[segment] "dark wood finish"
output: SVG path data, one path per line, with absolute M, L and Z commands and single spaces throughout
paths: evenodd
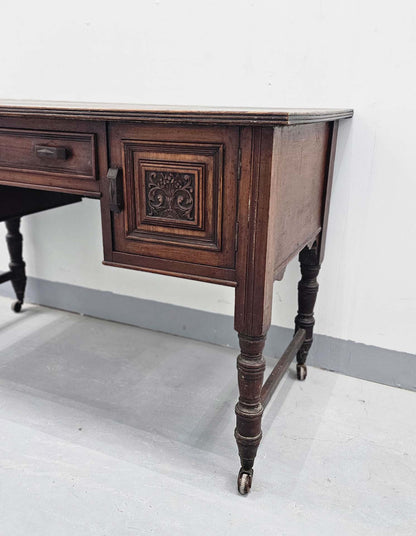
M 321 226 L 322 230 L 317 240 L 318 244 L 319 262 L 322 263 L 324 256 L 327 230 L 329 213 L 329 209 L 332 186 L 336 147 L 339 122 L 337 121 L 330 124 L 330 137 L 328 141 L 328 149 L 326 179 L 323 199 L 322 222 Z
M 7 186 L 0 186 L 0 221 L 3 221 L 14 218 L 28 215 L 78 202 L 83 199 L 79 196 L 24 188 Z
M 107 178 L 109 189 L 108 193 L 109 197 L 109 210 L 116 213 L 120 213 L 123 208 L 123 191 L 122 170 L 118 167 L 110 167 L 107 174 Z
M 0 105 L 0 175 L 2 184 L 77 194 L 92 197 L 100 197 L 100 187 L 99 178 L 105 177 L 108 167 L 106 144 L 106 124 L 89 121 L 53 120 L 44 117 L 40 123 L 39 118 L 23 117 L 10 118 L 2 115 L 2 110 Z M 61 154 L 65 148 L 66 159 L 40 157 L 36 152 L 36 146 L 54 148 Z
M 299 256 L 302 277 L 298 285 L 298 313 L 295 319 L 295 332 L 300 329 L 305 330 L 306 336 L 301 348 L 297 354 L 297 371 L 298 379 L 303 380 L 306 378 L 306 369 L 305 362 L 313 341 L 313 328 L 315 323 L 314 316 L 314 308 L 319 287 L 317 279 L 320 269 L 319 255 L 316 243 L 311 248 L 305 247 L 301 252 Z
M 263 407 L 261 403 L 261 394 L 265 365 L 265 361 L 262 353 L 265 342 L 265 336 L 251 337 L 239 334 L 241 352 L 237 359 L 239 394 L 239 399 L 235 408 L 236 418 L 236 426 L 234 434 L 236 439 L 241 465 L 237 483 L 240 493 L 244 494 L 248 492 L 251 487 L 254 460 L 262 437 L 261 423 L 263 411 Z
M 19 230 L 20 226 L 20 218 L 23 216 L 81 201 L 81 197 L 73 195 L 33 190 L 29 189 L 6 186 L 0 186 L 0 221 L 5 221 L 8 232 L 6 236 L 10 258 L 10 271 L 0 275 L 0 283 L 11 281 L 16 294 L 17 300 L 11 307 L 16 312 L 20 312 L 24 299 L 24 295 L 26 284 L 25 264 L 22 257 L 22 236 Z
M 101 197 L 101 208 L 105 264 L 235 286 L 235 328 L 239 335 L 241 352 L 237 359 L 239 397 L 236 407 L 236 439 L 241 462 L 238 483 L 240 493 L 248 493 L 252 482 L 254 460 L 262 436 L 261 421 L 264 408 L 296 353 L 299 379 L 304 379 L 306 373 L 305 360 L 312 342 L 313 310 L 318 288 L 316 279 L 324 250 L 338 121 L 352 116 L 352 110 L 314 110 L 194 108 L 94 104 L 48 103 L 0 101 L 0 184 L 47 190 L 33 195 L 32 209 L 42 209 L 35 195 L 49 195 L 53 191 Z M 282 278 L 287 263 L 300 252 L 302 278 L 299 285 L 299 307 L 294 338 L 263 386 L 264 365 L 263 349 L 270 324 L 274 280 Z M 6 203 L 13 198 L 12 191 L 0 191 Z
M 173 275 L 181 275 L 186 272 L 198 279 L 235 279 L 235 233 L 237 202 L 237 165 L 239 132 L 237 128 L 138 125 L 125 123 L 109 123 L 110 166 L 123 170 L 123 183 L 124 211 L 103 217 L 103 233 L 111 238 L 105 245 L 105 263 L 116 263 L 146 268 Z M 107 189 L 103 189 L 102 210 L 106 214 L 111 203 L 107 196 Z
M 14 129 L 0 129 L 0 169 L 11 170 L 19 173 L 23 172 L 45 174 L 52 176 L 71 176 L 85 180 L 96 180 L 95 151 L 95 142 L 93 134 L 84 134 L 49 131 L 37 131 Z
M 319 239 L 322 248 L 323 239 L 319 234 L 326 223 L 329 204 L 327 197 L 333 169 L 334 146 L 333 127 L 328 122 L 308 125 L 247 128 L 241 130 L 240 144 L 241 152 L 241 172 L 238 221 L 239 231 L 239 247 L 237 255 L 237 280 L 235 314 L 235 329 L 240 333 L 240 340 L 264 340 L 270 325 L 273 281 L 282 277 L 286 264 L 305 246 Z M 237 365 L 240 389 L 240 393 L 249 391 L 249 397 L 240 398 L 236 408 L 237 421 L 235 434 L 242 464 L 238 478 L 238 488 L 241 493 L 248 493 L 253 475 L 252 466 L 261 437 L 261 421 L 263 409 L 261 402 L 261 382 L 252 380 L 262 375 L 263 365 L 262 356 L 242 349 L 240 357 L 245 366 Z M 298 354 L 298 360 L 306 356 L 312 343 L 309 309 L 305 308 L 299 314 L 297 328 L 305 329 L 305 340 Z M 306 373 L 304 362 L 299 361 L 297 368 L 298 377 L 303 380 Z M 305 297 L 306 291 L 302 291 L 301 303 L 308 307 L 310 303 Z M 240 417 L 243 413 L 250 414 L 250 420 L 246 422 Z M 256 401 L 256 405 L 248 406 L 247 402 L 249 398 Z M 304 282 L 301 286 L 312 285 L 312 281 Z M 251 367 L 245 365 L 251 360 Z
M 53 146 L 45 145 L 35 145 L 34 148 L 35 155 L 39 158 L 44 159 L 61 160 L 65 160 L 71 157 L 71 151 L 66 147 Z
M 271 313 L 273 282 L 273 252 L 269 230 L 272 221 L 275 216 L 276 205 L 272 203 L 272 162 L 274 129 L 267 127 L 243 128 L 241 135 L 241 172 L 238 223 L 239 227 L 239 245 L 237 253 L 237 281 L 235 308 L 235 328 L 239 334 L 241 353 L 237 360 L 238 377 L 240 397 L 236 407 L 236 426 L 235 435 L 240 456 L 241 468 L 238 477 L 238 490 L 244 494 L 250 490 L 253 473 L 253 464 L 261 437 L 261 422 L 263 411 L 261 400 L 261 392 L 263 383 L 264 363 L 262 352 L 271 320 Z
M 237 286 L 235 274 L 235 270 L 225 268 L 201 265 L 197 263 L 176 261 L 160 258 L 156 259 L 152 257 L 139 255 L 134 255 L 118 252 L 113 252 L 113 261 L 103 261 L 104 266 L 105 265 L 138 270 L 150 272 L 177 277 L 224 285 L 233 287 Z
M 295 356 L 304 343 L 306 334 L 305 329 L 299 328 L 286 349 L 278 361 L 262 387 L 261 396 L 261 403 L 264 409 L 270 400 L 277 386 L 289 367 Z
M 276 280 L 281 271 L 287 264 L 302 248 L 319 234 L 322 224 L 322 202 L 326 182 L 327 150 L 331 125 L 327 123 L 316 123 L 309 125 L 281 127 L 275 130 L 274 145 L 274 153 L 277 157 L 273 169 L 275 186 L 274 191 L 274 202 L 277 206 L 273 229 L 275 244 L 275 251 L 274 270 Z
M 10 271 L 10 279 L 16 295 L 17 301 L 13 306 L 15 311 L 19 313 L 24 300 L 24 294 L 27 280 L 25 270 L 25 264 L 22 257 L 22 242 L 23 238 L 20 232 L 20 218 L 13 218 L 5 222 L 7 230 L 6 239 L 10 257 L 10 261 L 9 265 Z
M 10 281 L 12 278 L 12 272 L 10 271 L 6 272 L 4 272 L 0 274 L 0 284 L 6 282 Z

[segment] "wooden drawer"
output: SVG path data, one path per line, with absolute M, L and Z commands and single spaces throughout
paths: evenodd
M 50 189 L 94 196 L 99 196 L 99 188 L 98 179 L 100 175 L 99 170 L 103 163 L 106 169 L 105 126 L 85 123 L 68 124 L 50 121 L 45 130 L 29 128 L 37 122 L 31 119 L 25 121 L 20 119 L 17 123 L 15 128 L 3 121 L 0 130 L 0 182 L 4 184 Z M 98 158 L 98 145 L 102 154 Z M 102 161 L 99 166 L 100 157 Z
M 235 276 L 236 234 L 236 216 L 238 181 L 238 155 L 239 129 L 231 127 L 186 127 L 182 126 L 111 124 L 109 130 L 110 166 L 119 169 L 120 185 L 124 198 L 122 211 L 109 214 L 108 185 L 102 182 L 103 195 L 102 199 L 105 245 L 105 261 L 112 264 L 211 281 L 220 280 L 233 284 Z
M 13 169 L 32 172 L 53 174 L 58 176 L 69 175 L 86 180 L 94 180 L 96 176 L 94 134 L 88 134 L 47 132 L 31 130 L 27 131 L 6 129 L 0 129 L 0 168 Z

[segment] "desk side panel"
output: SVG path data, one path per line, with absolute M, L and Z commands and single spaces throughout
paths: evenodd
M 329 123 L 319 123 L 308 125 L 299 125 L 275 128 L 273 149 L 272 184 L 271 202 L 274 204 L 275 216 L 273 220 L 271 232 L 271 240 L 274 245 L 274 274 L 276 279 L 280 279 L 287 264 L 305 245 L 313 241 L 319 234 L 322 228 L 328 164 L 328 154 L 333 125 Z

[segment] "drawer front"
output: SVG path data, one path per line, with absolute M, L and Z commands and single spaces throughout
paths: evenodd
M 184 271 L 204 279 L 203 274 L 214 273 L 208 267 L 214 268 L 216 278 L 222 279 L 221 270 L 233 270 L 235 265 L 235 245 L 237 182 L 238 128 L 202 127 L 179 127 L 119 124 L 110 126 L 110 165 L 121 169 L 123 185 L 124 209 L 119 213 L 112 213 L 111 230 L 111 251 L 107 251 L 106 260 L 139 268 L 167 273 Z M 224 274 L 224 279 L 230 278 L 230 273 Z
M 0 169 L 51 175 L 59 177 L 73 176 L 77 179 L 89 181 L 96 180 L 96 170 L 95 139 L 94 134 L 90 134 L 47 131 L 8 129 L 0 129 Z

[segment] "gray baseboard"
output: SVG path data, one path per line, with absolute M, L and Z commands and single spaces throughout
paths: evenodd
M 151 330 L 164 332 L 214 344 L 238 348 L 238 339 L 233 327 L 233 318 L 227 315 L 218 314 L 147 300 L 71 285 L 29 277 L 26 298 L 29 302 L 109 320 L 133 325 Z M 416 391 L 416 355 L 376 347 L 317 334 L 307 362 L 314 366 L 359 378 Z M 272 325 L 268 335 L 265 354 L 271 356 L 279 356 L 285 349 L 293 333 L 290 329 Z M 0 295 L 14 297 L 10 284 L 0 285 Z

